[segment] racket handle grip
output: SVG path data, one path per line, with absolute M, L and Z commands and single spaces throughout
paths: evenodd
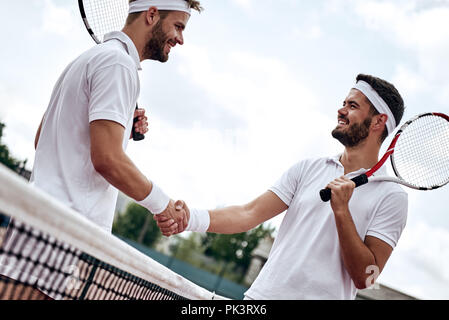
M 135 131 L 135 129 L 134 124 L 138 121 L 138 117 L 136 117 L 133 119 L 132 136 L 133 140 L 136 141 L 140 141 L 144 139 L 145 137 L 144 135 Z M 137 111 L 138 107 L 136 104 L 136 109 Z
M 366 174 L 363 174 L 351 179 L 356 185 L 356 187 L 358 187 L 367 183 L 368 182 L 368 178 Z M 330 201 L 331 197 L 331 189 L 327 188 L 320 190 L 320 196 L 323 202 L 327 202 Z

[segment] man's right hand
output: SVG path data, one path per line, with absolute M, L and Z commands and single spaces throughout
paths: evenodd
M 153 216 L 163 235 L 169 237 L 169 236 L 183 232 L 187 228 L 190 215 L 189 210 L 185 204 L 184 201 L 180 200 L 176 201 L 170 200 L 166 210 L 161 213 Z

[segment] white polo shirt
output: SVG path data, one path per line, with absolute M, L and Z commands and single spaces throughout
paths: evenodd
M 125 129 L 124 138 L 122 144 L 125 151 L 131 133 L 134 112 L 140 89 L 138 72 L 141 68 L 139 55 L 133 41 L 124 32 L 113 32 L 105 36 L 105 42 L 90 49 L 68 65 L 55 85 L 48 108 L 45 113 L 34 164 L 31 180 L 32 184 L 53 196 L 91 220 L 107 231 L 111 231 L 118 191 L 95 170 L 91 161 L 89 125 L 93 120 L 109 120 L 121 124 Z
M 31 180 L 32 184 L 41 189 L 88 218 L 108 232 L 111 231 L 118 191 L 112 186 L 95 170 L 91 161 L 89 123 L 95 120 L 109 120 L 121 124 L 125 129 L 122 145 L 125 151 L 131 133 L 134 111 L 140 88 L 138 72 L 141 68 L 138 52 L 130 38 L 122 32 L 114 32 L 105 36 L 105 42 L 92 48 L 73 61 L 64 71 L 55 85 L 48 108 L 45 113 L 34 164 Z M 61 276 L 49 276 L 49 269 L 40 266 L 30 270 L 17 262 L 15 257 L 0 256 L 0 274 L 15 279 L 28 279 L 32 282 L 38 281 L 41 290 L 57 300 L 62 297 L 57 294 L 50 294 L 46 289 L 52 288 L 63 292 L 66 283 Z M 56 266 L 64 271 L 70 270 L 69 261 L 48 243 L 46 249 L 52 257 L 47 263 L 48 267 Z M 25 255 L 31 255 L 35 252 L 44 252 L 42 243 L 37 244 L 32 239 L 22 248 Z M 2 245 L 6 248 L 21 241 L 23 234 L 12 232 Z
M 330 158 L 310 159 L 302 161 L 290 168 L 270 190 L 278 196 L 289 207 L 284 218 L 266 263 L 251 287 L 245 294 L 250 299 L 292 300 L 297 299 L 354 299 L 358 292 L 342 261 L 339 240 L 334 215 L 329 202 L 322 202 L 319 196 L 319 191 L 334 179 L 344 175 L 344 169 L 339 160 L 340 156 Z M 363 241 L 367 235 L 379 238 L 387 243 L 394 249 L 406 224 L 408 205 L 408 195 L 398 184 L 390 182 L 371 182 L 355 189 L 348 205 L 358 233 Z M 345 176 L 352 178 L 368 170 L 362 169 Z M 384 167 L 377 175 L 385 175 L 386 171 Z

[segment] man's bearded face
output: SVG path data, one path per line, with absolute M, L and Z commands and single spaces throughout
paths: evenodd
M 145 59 L 158 60 L 156 61 L 164 62 L 168 61 L 168 54 L 164 52 L 164 48 L 168 41 L 168 36 L 163 32 L 162 27 L 162 20 L 159 20 L 152 30 L 152 36 L 145 46 L 143 55 Z
M 369 130 L 372 120 L 372 116 L 368 116 L 362 123 L 354 123 L 349 125 L 349 127 L 339 127 L 335 128 L 332 132 L 332 136 L 335 138 L 346 147 L 356 147 L 367 138 L 369 134 Z M 347 121 L 344 116 L 339 116 L 340 119 Z

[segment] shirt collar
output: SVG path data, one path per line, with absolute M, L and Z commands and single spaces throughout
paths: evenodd
M 328 157 L 327 162 L 331 162 L 334 163 L 339 166 L 343 169 L 343 166 L 340 161 L 342 155 L 341 153 L 334 156 Z M 358 170 L 347 174 L 345 176 L 352 177 L 356 176 L 360 174 L 366 173 L 369 169 L 362 168 Z M 378 169 L 374 174 L 373 172 L 373 176 L 380 175 L 385 175 L 386 173 L 386 168 L 387 167 L 383 166 L 382 167 Z
M 142 70 L 140 62 L 140 58 L 136 47 L 134 43 L 124 32 L 118 31 L 114 31 L 109 33 L 104 36 L 104 42 L 114 39 L 118 40 L 124 44 L 126 48 L 128 53 L 134 61 L 136 66 L 137 70 Z
M 340 161 L 340 159 L 342 155 L 341 153 L 336 155 L 335 155 L 327 158 L 327 162 L 332 162 L 338 165 L 339 166 L 343 167 L 343 166 Z

